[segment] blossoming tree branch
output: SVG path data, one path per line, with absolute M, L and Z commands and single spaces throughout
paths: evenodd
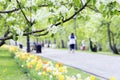
M 26 13 L 23 11 L 28 8 L 28 9 L 31 8 L 32 9 L 33 6 L 36 6 L 37 3 L 37 0 L 35 5 L 35 1 L 32 1 L 32 0 L 31 1 L 27 1 L 27 4 L 25 4 L 26 7 L 23 7 L 21 6 L 22 4 L 21 3 L 22 3 L 22 1 L 20 2 L 17 0 L 13 2 L 13 1 L 6 2 L 6 1 L 0 1 L 3 2 L 3 5 L 8 3 L 12 3 L 10 6 L 14 8 L 13 10 L 6 10 L 6 11 L 2 10 L 0 12 L 5 17 L 8 16 L 9 14 L 14 14 L 17 15 L 17 13 L 20 13 L 21 12 L 25 19 L 28 26 L 27 28 L 25 27 L 23 31 L 21 30 L 21 32 L 19 34 L 15 32 L 17 37 L 22 32 L 23 36 L 26 36 L 27 34 L 40 33 L 41 32 L 47 31 L 45 33 L 42 34 L 39 34 L 39 36 L 42 36 L 48 34 L 49 31 L 48 28 L 44 28 L 39 30 L 31 31 L 28 32 L 26 30 L 27 30 L 30 28 L 35 24 L 35 22 L 37 19 L 34 18 L 36 16 L 34 15 L 34 17 L 32 16 L 33 15 L 33 13 L 30 13 L 29 17 L 28 15 L 26 15 Z M 59 18 L 62 18 L 65 17 L 66 14 L 67 14 L 68 10 L 67 7 L 65 7 L 65 4 L 67 6 L 71 4 L 72 5 L 71 8 L 72 8 L 72 6 L 74 7 L 73 5 L 74 5 L 74 3 L 72 3 L 72 1 L 69 1 L 67 2 L 66 1 L 64 2 L 62 0 L 60 2 L 58 2 L 57 3 L 51 0 L 50 2 L 51 2 L 51 4 L 45 5 L 45 4 L 44 5 L 38 5 L 38 8 L 40 7 L 46 7 L 46 8 L 49 8 L 49 5 L 51 7 L 51 10 L 49 14 L 49 16 L 52 16 L 55 15 L 55 18 L 57 15 L 60 15 Z M 79 12 L 82 11 L 90 1 L 90 0 L 87 1 L 82 7 L 80 7 L 80 9 L 77 10 L 77 11 L 72 15 L 71 16 L 65 19 L 65 18 L 60 21 L 60 20 L 57 20 L 58 21 L 52 22 L 52 25 L 50 27 L 57 26 L 70 20 L 70 19 L 72 19 L 75 15 L 78 14 Z M 18 26 L 17 28 L 20 29 L 20 27 L 19 27 L 20 25 L 17 25 L 15 24 L 15 19 L 17 19 L 18 20 L 18 18 L 15 17 L 15 16 L 9 16 L 9 18 L 5 21 L 7 26 L 10 26 L 10 27 L 13 26 L 12 28 L 14 29 L 14 27 Z M 56 10 L 56 13 L 52 12 L 53 9 L 55 9 L 56 7 L 53 7 L 55 5 L 57 6 L 56 4 L 58 4 L 59 3 L 58 7 L 60 7 L 59 5 L 60 5 L 60 3 L 61 3 L 62 6 L 62 9 L 60 8 L 61 9 L 61 11 L 58 11 L 58 14 Z M 8 36 L 4 36 L 2 38 L 0 38 L 0 40 L 4 41 L 9 39 L 12 39 L 14 35 L 12 34 Z M 33 22 L 30 20 L 30 17 L 34 18 L 34 22 Z M 11 24 L 7 24 L 7 23 L 9 23 L 9 21 L 11 21 L 14 22 L 14 24 L 11 23 Z M 12 31 L 9 32 L 9 34 L 11 33 L 13 33 Z M 62 11 L 62 9 L 64 9 L 64 12 Z M 41 15 L 39 13 L 36 14 Z M 15 4 L 15 5 L 12 5 L 12 4 Z M 18 6 L 18 8 L 15 7 Z M 63 2 L 62 4 L 61 2 Z M 6 15 L 5 13 L 7 13 Z M 51 18 L 51 20 L 53 19 Z M 34 4 L 32 5 L 32 4 Z M 8 6 L 8 7 L 10 7 Z M 18 22 L 16 21 L 16 22 Z M 9 29 L 11 29 L 9 28 Z M 32 1 L 32 2 L 31 1 Z M 48 1 L 49 2 L 49 1 Z M 31 2 L 31 3 L 30 2 Z M 34 3 L 33 3 L 34 2 Z M 24 9 L 24 10 L 23 10 Z M 39 10 L 39 9 L 38 9 Z M 30 11 L 29 11 L 30 12 Z M 14 13 L 13 13 L 14 12 Z M 62 13 L 62 14 L 61 13 Z M 20 15 L 21 16 L 21 15 Z M 15 26 L 16 25 L 16 26 Z
M 119 15 L 120 9 L 119 10 L 120 1 L 118 0 L 112 0 L 114 1 L 108 0 L 69 0 L 10 0 L 4 1 L 6 0 L 0 0 L 0 21 L 1 19 L 0 28 L 1 28 L 0 35 L 1 35 L 0 40 L 0 46 L 4 44 L 6 40 L 12 39 L 17 40 L 18 38 L 18 36 L 25 36 L 29 35 L 42 36 L 52 33 L 55 34 L 60 27 L 59 25 L 62 25 L 67 22 L 73 19 L 76 15 L 78 16 L 82 16 L 87 17 L 85 16 L 90 16 L 90 14 L 86 13 L 90 11 L 89 9 L 96 12 L 97 13 L 102 14 L 103 17 L 106 23 L 104 24 L 103 22 L 103 25 L 107 25 L 109 23 L 110 25 L 110 21 L 114 15 Z M 110 34 L 108 34 L 109 40 L 109 42 L 111 42 L 111 38 L 110 37 L 111 33 L 114 33 L 110 30 L 109 30 Z M 109 29 L 109 27 L 107 28 Z M 111 43 L 110 44 L 111 46 Z

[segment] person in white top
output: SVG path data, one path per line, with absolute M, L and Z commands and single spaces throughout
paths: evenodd
M 73 53 L 75 49 L 76 41 L 76 35 L 75 37 L 74 33 L 71 33 L 70 37 L 69 35 L 69 43 L 70 51 Z

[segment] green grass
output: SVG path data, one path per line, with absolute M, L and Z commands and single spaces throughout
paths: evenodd
M 4 49 L 0 49 L 0 80 L 28 80 L 28 76 L 27 78 L 26 74 L 24 74 L 21 70 L 19 66 L 16 62 L 11 56 L 11 55 L 9 51 Z
M 106 52 L 100 51 L 96 52 L 86 51 L 82 51 L 78 50 L 78 52 L 83 52 L 93 54 L 98 54 L 111 56 L 120 56 L 120 55 L 115 54 L 111 52 Z
M 76 51 L 78 52 L 82 52 L 94 54 L 99 54 L 103 55 L 116 56 L 120 56 L 120 55 L 112 53 L 113 52 L 106 52 L 104 51 L 92 52 L 88 50 L 83 51 L 79 49 L 79 50 Z M 56 49 L 65 50 L 70 50 L 67 48 L 58 48 Z
M 73 76 L 71 75 L 81 74 L 81 77 L 84 79 L 91 75 L 91 74 L 85 72 L 78 69 L 73 68 L 68 66 L 68 75 Z M 100 80 L 98 79 L 97 79 L 95 80 Z

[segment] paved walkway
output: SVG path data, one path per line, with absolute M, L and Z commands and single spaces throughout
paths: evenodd
M 50 49 L 44 49 L 42 53 L 43 54 L 36 54 L 50 59 L 51 59 L 55 61 L 58 61 L 63 63 L 64 64 L 74 67 L 78 69 L 80 69 L 87 72 L 94 74 L 97 76 L 101 77 L 102 79 L 100 80 L 106 80 L 112 76 L 116 77 L 117 80 L 120 80 L 120 56 L 111 56 L 96 54 L 91 54 L 83 52 L 70 53 L 66 50 Z

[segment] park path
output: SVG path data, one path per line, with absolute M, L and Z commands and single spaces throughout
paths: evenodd
M 62 63 L 73 67 L 84 71 L 87 72 L 88 72 L 97 76 L 101 77 L 101 80 L 107 80 L 112 76 L 116 77 L 117 80 L 120 80 L 120 56 L 112 56 L 97 54 L 90 54 L 85 52 L 81 52 L 69 53 L 69 51 L 65 50 L 52 49 L 46 48 L 45 48 L 41 54 L 36 54 L 42 56 L 46 58 L 48 58 L 52 60 L 62 62 Z

